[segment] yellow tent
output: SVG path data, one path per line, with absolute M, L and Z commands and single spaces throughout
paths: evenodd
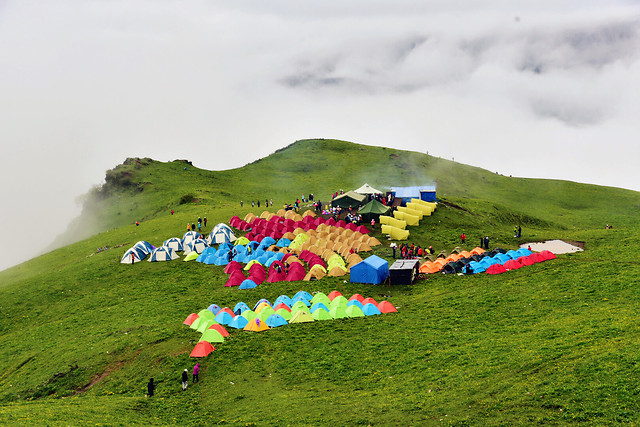
M 389 225 L 381 225 L 382 233 L 390 236 L 394 240 L 406 240 L 409 235 L 409 231 L 405 230 Z
M 379 218 L 381 224 L 384 225 L 389 225 L 397 228 L 404 229 L 406 228 L 406 221 L 399 220 L 393 217 L 381 215 Z
M 411 215 L 407 213 L 399 211 L 394 211 L 393 214 L 396 219 L 405 221 L 407 225 L 414 226 L 418 226 L 419 224 L 419 219 L 417 216 Z
M 424 214 L 424 211 L 419 209 L 414 209 L 409 207 L 405 207 L 399 206 L 397 209 L 398 211 L 407 213 L 408 214 L 416 216 L 421 220 Z

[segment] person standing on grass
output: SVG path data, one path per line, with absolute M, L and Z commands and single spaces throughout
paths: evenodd
M 193 371 L 193 383 L 199 382 L 199 375 L 200 367 L 199 362 L 194 366 Z
M 135 254 L 132 250 L 131 255 L 131 264 L 134 264 L 135 260 Z
M 188 372 L 186 367 L 182 373 L 181 379 L 182 381 L 182 386 L 184 392 L 187 388 L 188 384 Z
M 153 378 L 150 378 L 150 379 L 147 385 L 148 395 L 148 397 L 152 397 L 154 395 L 154 391 L 156 387 L 156 385 Z
M 465 244 L 466 238 L 466 236 L 464 232 L 460 235 L 460 236 L 462 244 Z
M 204 227 L 208 226 L 207 225 L 207 217 L 204 217 Z

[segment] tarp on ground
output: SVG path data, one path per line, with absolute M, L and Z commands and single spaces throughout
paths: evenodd
M 359 188 L 353 191 L 356 193 L 364 195 L 378 194 L 382 194 L 382 192 L 372 187 L 367 183 L 366 183 Z
M 372 255 L 359 263 L 351 267 L 350 272 L 350 282 L 361 283 L 379 284 L 386 280 L 389 274 L 389 265 L 387 261 L 375 255 Z
M 367 198 L 367 196 L 353 192 L 353 190 L 338 196 L 332 200 L 331 205 L 335 207 L 339 206 L 343 208 L 356 207 L 360 207 Z

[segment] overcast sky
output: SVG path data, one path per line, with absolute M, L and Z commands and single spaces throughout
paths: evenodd
M 0 233 L 7 244 L 0 246 L 0 270 L 30 257 L 51 242 L 81 210 L 75 199 L 104 180 L 104 172 L 132 155 L 162 160 L 189 159 L 201 168 L 225 169 L 244 165 L 298 139 L 321 137 L 420 151 L 515 176 L 555 178 L 640 190 L 640 62 L 640 4 L 636 1 L 467 1 L 459 0 L 423 1 L 324 0 L 313 5 L 295 0 L 244 1 L 102 0 L 53 1 L 0 0 Z

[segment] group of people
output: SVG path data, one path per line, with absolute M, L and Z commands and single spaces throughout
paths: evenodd
M 203 220 L 202 217 L 198 217 L 197 222 L 191 223 L 187 223 L 187 231 L 195 231 L 202 232 L 202 226 L 206 227 L 207 225 L 207 217 L 203 217 L 205 218 Z
M 273 206 L 273 199 L 265 199 L 264 204 L 265 209 L 267 207 Z M 251 205 L 252 207 L 256 207 L 256 204 L 259 209 L 261 206 L 261 201 L 259 200 L 255 201 L 251 201 Z M 242 207 L 244 206 L 244 202 L 242 199 L 240 202 L 240 206 Z
M 147 396 L 151 398 L 154 394 L 156 387 L 157 389 L 157 385 L 154 381 L 154 378 L 150 378 L 150 379 L 147 385 Z M 181 375 L 181 380 L 183 392 L 187 390 L 188 384 L 188 380 L 189 378 L 188 373 L 188 369 L 185 368 Z M 193 367 L 192 374 L 192 382 L 194 383 L 199 382 L 200 365 L 199 362 Z
M 390 245 L 393 253 L 393 257 L 395 260 L 398 250 L 402 260 L 403 259 L 412 259 L 416 257 L 422 257 L 431 254 L 435 253 L 434 247 L 430 246 L 427 248 L 423 248 L 419 245 L 401 243 L 399 247 L 395 242 Z

